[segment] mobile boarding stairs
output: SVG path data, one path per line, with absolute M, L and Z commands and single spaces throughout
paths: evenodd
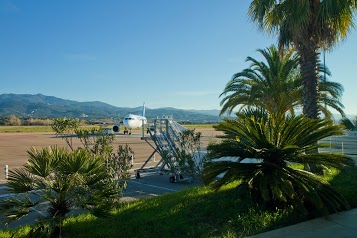
M 180 171 L 176 158 L 175 154 L 178 149 L 183 149 L 180 143 L 180 139 L 181 133 L 188 129 L 174 121 L 172 117 L 163 116 L 162 118 L 157 118 L 153 120 L 153 126 L 147 128 L 147 131 L 150 137 L 142 137 L 154 150 L 153 152 L 141 167 L 140 169 L 135 170 L 135 174 L 136 178 L 140 178 L 140 174 L 143 173 L 157 172 L 161 174 L 165 172 L 170 172 L 170 178 L 169 180 L 171 183 L 183 181 L 188 181 L 193 182 L 193 176 L 184 176 Z M 145 167 L 150 160 L 155 156 L 155 152 L 156 153 L 160 154 L 161 158 L 159 162 L 155 166 L 151 167 Z

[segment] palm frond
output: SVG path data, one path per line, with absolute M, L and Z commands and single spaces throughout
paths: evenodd
M 350 157 L 345 155 L 333 153 L 318 153 L 316 154 L 304 154 L 287 159 L 291 162 L 295 163 L 306 164 L 306 163 L 311 164 L 323 165 L 329 167 L 333 167 L 338 169 L 342 169 L 347 166 L 355 166 L 355 161 Z
M 30 191 L 36 188 L 36 186 L 34 182 L 35 177 L 25 168 L 16 168 L 14 169 L 9 171 L 8 180 L 8 186 L 10 191 L 16 193 L 22 193 Z
M 216 162 L 211 162 L 206 164 L 204 168 L 203 175 L 204 173 L 203 180 L 205 184 L 211 184 L 213 181 L 213 186 L 218 189 L 223 185 L 233 181 L 243 179 L 247 176 L 249 176 L 257 170 L 257 168 L 261 167 L 261 163 L 245 163 L 225 161 L 218 161 Z
M 25 165 L 24 166 L 30 173 L 40 177 L 45 178 L 50 175 L 53 169 L 61 158 L 58 158 L 58 153 L 59 149 L 55 147 L 51 147 L 40 150 L 40 151 L 33 147 L 28 151 L 28 153 L 29 159 Z
M 3 219 L 3 223 L 6 225 L 23 217 L 28 215 L 31 211 L 34 206 L 38 204 L 38 202 L 33 202 L 27 195 L 23 194 L 19 196 L 3 200 L 0 200 L 0 213 L 5 216 L 1 219 Z
M 346 128 L 348 130 L 355 130 L 357 128 L 357 124 L 354 124 L 351 120 L 346 117 L 343 117 L 340 122 L 340 124 Z
M 239 189 L 246 190 L 257 203 L 264 204 L 270 208 L 293 206 L 306 214 L 310 214 L 314 211 L 321 215 L 333 211 L 346 209 L 348 205 L 342 196 L 337 193 L 329 184 L 310 173 L 293 169 L 288 167 L 288 163 L 317 164 L 341 169 L 347 166 L 354 166 L 354 161 L 347 156 L 335 154 L 305 153 L 317 148 L 317 142 L 325 137 L 342 134 L 341 126 L 333 125 L 332 121 L 306 118 L 304 115 L 294 116 L 279 112 L 272 113 L 260 108 L 247 110 L 237 113 L 237 120 L 225 119 L 213 128 L 223 131 L 222 141 L 208 146 L 208 155 L 212 161 L 206 164 L 204 170 L 204 182 L 218 189 L 223 185 L 235 180 L 240 180 Z M 253 163 L 243 163 L 249 160 Z
M 291 175 L 293 179 L 297 181 L 297 188 L 301 191 L 307 195 L 304 198 L 307 204 L 304 206 L 308 206 L 312 205 L 320 211 L 320 214 L 327 214 L 331 212 L 335 212 L 349 209 L 350 207 L 348 203 L 345 198 L 341 195 L 326 181 L 313 174 L 306 171 L 297 169 L 287 168 Z

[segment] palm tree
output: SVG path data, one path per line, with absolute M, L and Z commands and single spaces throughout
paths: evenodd
M 319 89 L 318 96 L 319 94 L 318 105 L 318 111 L 322 113 L 325 118 L 331 119 L 332 114 L 328 107 L 332 108 L 339 112 L 342 117 L 346 116 L 343 110 L 345 106 L 341 103 L 341 99 L 344 89 L 342 85 L 336 82 L 329 81 L 326 76 L 331 76 L 331 74 L 327 67 L 323 66 L 324 65 L 319 64 L 319 70 L 320 74 L 318 75 Z M 303 103 L 301 100 L 301 105 Z
M 256 50 L 262 54 L 266 62 L 258 61 L 251 57 L 247 57 L 246 61 L 251 63 L 249 68 L 245 69 L 241 72 L 234 74 L 231 80 L 227 84 L 221 96 L 225 96 L 221 101 L 221 114 L 225 113 L 227 110 L 230 114 L 236 106 L 241 105 L 240 110 L 247 107 L 263 107 L 272 112 L 275 111 L 289 111 L 293 113 L 294 109 L 298 104 L 299 92 L 299 82 L 297 81 L 298 57 L 292 50 L 288 50 L 280 52 L 273 45 L 264 50 L 260 49 Z
M 108 171 L 103 160 L 97 157 L 90 155 L 88 151 L 81 149 L 75 150 L 70 152 L 66 149 L 55 147 L 51 147 L 40 150 L 33 148 L 28 152 L 29 158 L 28 162 L 21 168 L 15 169 L 9 173 L 8 185 L 11 192 L 16 193 L 16 196 L 7 200 L 1 202 L 0 210 L 5 216 L 3 223 L 8 223 L 26 216 L 31 212 L 38 212 L 40 218 L 38 223 L 42 229 L 46 229 L 42 220 L 49 222 L 53 226 L 47 227 L 49 233 L 55 237 L 60 236 L 63 219 L 71 210 L 79 208 L 86 210 L 98 216 L 103 216 L 108 215 L 118 197 L 119 191 L 118 184 L 113 177 Z
M 355 131 L 357 128 L 357 116 L 355 116 L 354 120 L 350 120 L 349 118 L 345 117 L 342 118 L 340 122 L 340 124 L 344 126 L 344 128 L 351 131 Z
M 252 21 L 257 23 L 261 28 L 269 33 L 277 33 L 279 38 L 279 42 L 281 46 L 288 46 L 292 43 L 300 56 L 300 61 L 303 91 L 302 99 L 303 103 L 303 113 L 310 118 L 318 118 L 318 108 L 317 103 L 319 99 L 318 88 L 319 90 L 317 69 L 318 59 L 318 53 L 320 49 L 329 49 L 338 42 L 345 38 L 350 29 L 353 25 L 353 15 L 357 5 L 356 0 L 304 0 L 300 1 L 292 0 L 253 0 L 249 8 L 248 13 Z
M 299 61 L 298 55 L 292 50 L 277 49 L 274 45 L 264 50 L 260 49 L 257 51 L 263 55 L 265 62 L 257 60 L 249 56 L 246 61 L 251 62 L 250 67 L 234 75 L 232 79 L 227 84 L 221 96 L 225 96 L 221 101 L 222 108 L 221 114 L 227 112 L 231 113 L 235 107 L 240 106 L 240 110 L 249 107 L 263 107 L 272 112 L 280 111 L 285 112 L 289 111 L 293 116 L 296 110 L 302 106 L 302 90 Z M 320 88 L 319 94 L 321 94 L 318 103 L 319 109 L 325 116 L 329 118 L 331 114 L 327 107 L 331 107 L 335 109 L 344 116 L 343 105 L 340 100 L 343 90 L 342 84 L 328 81 L 326 77 L 331 75 L 329 69 L 319 63 L 318 65 Z
M 270 114 L 263 109 L 243 111 L 245 113 L 237 113 L 238 120 L 224 119 L 215 129 L 225 132 L 220 143 L 208 145 L 208 156 L 213 160 L 204 167 L 204 183 L 211 184 L 218 189 L 223 185 L 235 180 L 240 180 L 240 191 L 248 192 L 253 200 L 259 204 L 265 204 L 267 208 L 275 209 L 291 206 L 308 214 L 316 212 L 320 214 L 347 209 L 349 206 L 345 199 L 327 183 L 312 173 L 289 166 L 291 164 L 315 163 L 342 169 L 346 165 L 354 165 L 353 160 L 344 155 L 338 154 L 316 153 L 307 154 L 304 152 L 316 149 L 317 141 L 328 136 L 343 134 L 339 125 L 333 125 L 331 121 L 320 119 L 310 119 L 302 115 L 294 117 L 279 113 Z M 224 161 L 214 160 L 221 157 L 232 158 Z

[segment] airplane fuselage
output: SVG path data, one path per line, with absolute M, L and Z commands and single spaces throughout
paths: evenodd
M 124 117 L 123 124 L 127 129 L 130 129 L 142 127 L 143 123 L 146 124 L 147 124 L 147 120 L 146 117 L 138 115 L 133 114 L 129 114 Z

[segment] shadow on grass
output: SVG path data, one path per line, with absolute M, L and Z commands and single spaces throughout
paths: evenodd
M 175 193 L 166 194 L 162 196 L 150 199 L 144 199 L 134 203 L 124 204 L 108 219 L 102 219 L 96 218 L 90 215 L 82 215 L 68 219 L 65 224 L 63 237 L 174 237 L 244 237 L 250 235 L 259 233 L 302 221 L 306 219 L 299 213 L 288 209 L 271 212 L 261 210 L 258 206 L 252 203 L 247 199 L 243 199 L 239 198 L 237 191 L 234 187 L 226 188 L 216 192 L 206 187 L 198 187 Z
M 349 167 L 351 168 L 347 168 L 342 171 L 336 170 L 331 170 L 331 175 L 328 180 L 333 187 L 340 193 L 345 197 L 351 206 L 351 208 L 357 208 L 357 167 Z

